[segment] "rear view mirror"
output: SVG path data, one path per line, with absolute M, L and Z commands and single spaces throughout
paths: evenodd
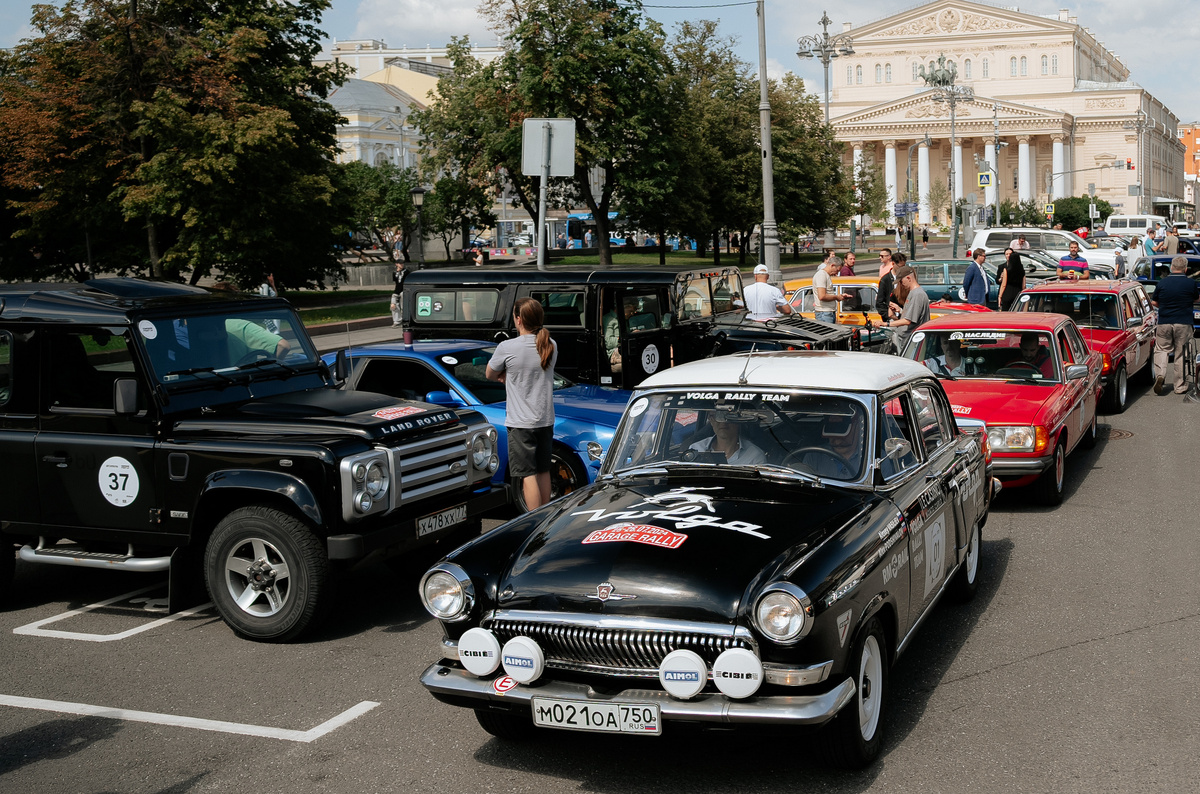
M 1089 372 L 1087 365 L 1083 364 L 1071 364 L 1066 369 L 1067 380 L 1073 380 L 1086 378 Z

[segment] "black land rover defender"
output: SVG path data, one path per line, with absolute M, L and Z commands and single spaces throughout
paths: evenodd
M 481 513 L 506 503 L 507 493 L 489 482 L 496 467 L 495 431 L 480 414 L 339 389 L 287 301 L 135 279 L 101 279 L 79 284 L 0 285 L 0 467 L 6 487 L 0 507 L 0 598 L 10 586 L 15 564 L 10 544 L 21 544 L 19 558 L 27 562 L 141 571 L 169 571 L 169 609 L 177 612 L 202 600 L 201 579 L 222 617 L 238 634 L 255 640 L 286 641 L 306 630 L 329 604 L 333 569 L 376 553 L 391 554 L 438 541 L 477 524 Z
M 464 338 L 494 341 L 516 335 L 512 314 L 517 298 L 533 297 L 545 307 L 545 324 L 559 346 L 557 371 L 577 382 L 632 389 L 653 372 L 687 361 L 749 350 L 858 349 L 857 330 L 796 316 L 783 316 L 763 323 L 749 320 L 742 300 L 742 277 L 737 268 L 684 271 L 660 268 L 561 269 L 557 270 L 470 268 L 423 270 L 409 274 L 404 287 L 404 328 L 418 338 Z

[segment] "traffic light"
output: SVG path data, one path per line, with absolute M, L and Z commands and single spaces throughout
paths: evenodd
M 1126 158 L 1125 164 L 1126 170 L 1135 170 L 1134 164 L 1132 162 L 1131 158 Z

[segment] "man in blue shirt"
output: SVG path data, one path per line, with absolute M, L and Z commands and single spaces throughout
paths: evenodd
M 982 305 L 986 304 L 988 289 L 988 280 L 983 265 L 987 255 L 983 248 L 977 248 L 974 252 L 972 265 L 968 266 L 967 270 L 964 276 L 963 285 L 967 303 L 971 304 Z
M 1069 244 L 1069 253 L 1060 259 L 1056 272 L 1057 277 L 1077 280 L 1086 279 L 1090 277 L 1087 260 L 1079 255 L 1079 244 L 1072 240 Z
M 1194 304 L 1200 297 L 1200 283 L 1185 275 L 1187 264 L 1187 257 L 1177 256 L 1171 260 L 1170 274 L 1157 283 L 1152 304 L 1158 308 L 1158 323 L 1155 330 L 1156 342 L 1153 361 L 1155 374 L 1154 391 L 1160 395 L 1165 393 L 1164 383 L 1168 356 L 1174 352 L 1174 390 L 1176 394 L 1185 394 L 1189 388 L 1183 376 L 1184 354 L 1193 333 Z

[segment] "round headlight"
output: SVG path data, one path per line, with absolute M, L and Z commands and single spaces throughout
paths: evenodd
M 366 491 L 374 497 L 377 497 L 387 490 L 388 482 L 388 477 L 387 472 L 383 464 L 378 461 L 374 461 L 367 465 L 364 480 Z
M 484 469 L 488 467 L 491 458 L 493 454 L 493 445 L 491 440 L 485 432 L 481 434 L 476 435 L 472 443 L 472 464 L 477 469 Z
M 759 599 L 755 612 L 755 621 L 760 631 L 771 640 L 782 643 L 792 642 L 804 636 L 809 628 L 807 597 L 800 588 L 790 585 L 776 585 L 774 589 L 770 590 Z
M 372 496 L 365 491 L 357 493 L 354 499 L 354 504 L 357 511 L 361 513 L 365 513 L 369 512 L 373 504 Z
M 447 563 L 441 563 L 424 576 L 420 588 L 420 593 L 424 606 L 433 616 L 442 620 L 453 621 L 462 619 L 468 614 L 474 602 L 473 587 L 465 572 L 457 566 Z
M 352 477 L 355 481 L 362 482 L 366 476 L 367 466 L 365 463 L 360 462 L 354 464 L 351 470 Z

